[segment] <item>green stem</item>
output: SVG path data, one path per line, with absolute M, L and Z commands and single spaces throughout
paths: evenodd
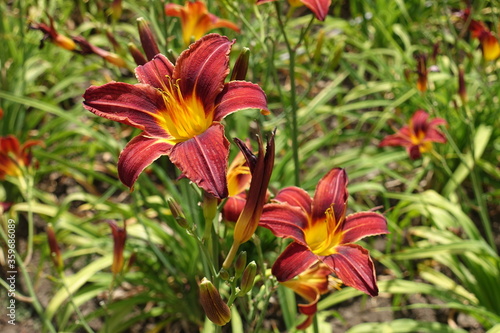
M 81 323 L 85 330 L 86 331 L 90 333 L 94 333 L 94 332 L 85 319 L 79 308 L 74 301 L 73 296 L 66 283 L 64 272 L 60 271 L 59 274 L 64 288 L 68 294 L 69 300 L 75 311 Z
M 29 293 L 31 299 L 31 303 L 33 307 L 41 319 L 43 323 L 44 327 L 45 327 L 52 333 L 56 333 L 56 331 L 50 320 L 45 316 L 43 308 L 37 298 L 35 291 L 31 282 L 31 279 L 21 257 L 17 251 L 15 252 L 16 261 L 25 281 L 25 286 L 28 290 L 28 295 Z M 6 244 L 7 244 L 8 239 L 2 227 L 1 229 L 0 227 L 1 235 Z
M 279 3 L 275 2 L 275 6 L 279 27 L 284 39 L 289 55 L 289 64 L 290 90 L 290 105 L 291 107 L 290 112 L 292 120 L 291 133 L 294 170 L 294 183 L 296 186 L 300 186 L 300 170 L 298 152 L 298 136 L 297 113 L 298 105 L 297 107 L 295 78 L 295 60 L 297 44 L 295 48 L 292 47 L 285 30 L 285 25 L 281 16 Z
M 234 259 L 236 255 L 239 248 L 240 244 L 234 241 L 233 242 L 230 251 L 225 259 L 223 264 L 222 267 L 227 270 L 231 266 Z
M 274 283 L 274 279 L 267 279 L 266 284 L 266 289 L 268 292 L 264 301 L 264 303 L 261 309 L 263 309 L 261 312 L 254 330 L 254 332 L 259 332 L 263 322 L 265 316 L 267 312 L 266 313 L 265 309 L 268 309 L 269 302 L 274 290 L 276 289 Z
M 313 332 L 315 333 L 319 333 L 319 327 L 318 318 L 316 314 L 315 313 L 313 320 Z

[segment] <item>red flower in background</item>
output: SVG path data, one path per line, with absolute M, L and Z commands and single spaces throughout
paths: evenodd
M 424 110 L 417 110 L 410 120 L 408 125 L 406 125 L 396 133 L 385 138 L 380 142 L 379 147 L 388 146 L 399 146 L 406 147 L 408 153 L 411 159 L 417 159 L 421 157 L 421 154 L 432 150 L 432 142 L 445 143 L 447 140 L 443 133 L 435 128 L 439 125 L 444 125 L 448 123 L 442 118 L 436 118 L 428 121 L 429 116 Z
M 291 289 L 296 293 L 310 303 L 306 304 L 298 304 L 299 312 L 307 316 L 307 319 L 302 323 L 297 326 L 297 330 L 304 330 L 311 325 L 312 321 L 317 310 L 317 304 L 321 296 L 322 295 L 327 293 L 333 289 L 340 289 L 341 281 L 331 276 L 332 271 L 325 263 L 318 262 L 297 276 L 298 278 L 286 281 L 280 283 L 284 286 Z
M 228 195 L 226 175 L 229 143 L 224 135 L 224 128 L 220 121 L 229 114 L 242 109 L 251 108 L 261 109 L 262 114 L 268 114 L 266 97 L 260 86 L 244 81 L 234 81 L 223 83 L 229 71 L 229 52 L 234 41 L 230 41 L 225 37 L 215 34 L 210 34 L 197 41 L 179 56 L 175 66 L 164 56 L 160 54 L 144 65 L 136 68 L 136 75 L 140 83 L 133 85 L 125 83 L 112 82 L 99 87 L 91 86 L 84 94 L 84 107 L 99 116 L 133 126 L 144 131 L 129 142 L 120 155 L 118 165 L 119 178 L 127 186 L 132 188 L 139 174 L 150 164 L 162 155 L 168 155 L 173 163 L 182 171 L 183 175 L 217 198 L 224 198 Z
M 294 7 L 298 7 L 299 6 L 304 5 L 312 11 L 318 20 L 324 21 L 328 13 L 329 8 L 331 4 L 331 0 L 289 0 L 290 5 Z M 275 1 L 277 0 L 257 0 L 257 4 L 260 4 Z
M 276 203 L 272 203 L 265 205 L 261 220 L 260 225 L 269 229 L 278 237 L 289 238 L 294 240 L 278 258 L 273 266 L 272 271 L 280 282 L 286 281 L 301 273 L 319 260 L 325 264 L 346 284 L 373 296 L 378 295 L 374 266 L 367 250 L 353 243 L 365 237 L 388 233 L 385 216 L 374 212 L 362 212 L 346 216 L 348 194 L 347 189 L 347 175 L 343 169 L 337 168 L 327 173 L 318 183 L 314 197 L 310 197 L 305 190 L 295 187 L 289 187 L 280 191 L 275 198 Z
M 165 14 L 168 16 L 179 17 L 181 20 L 182 34 L 185 45 L 190 45 L 192 37 L 196 41 L 209 31 L 218 28 L 229 28 L 237 32 L 240 32 L 239 26 L 227 20 L 222 19 L 208 12 L 206 5 L 200 1 L 187 1 L 185 5 L 183 6 L 176 4 L 165 4 Z
M 42 145 L 42 142 L 38 140 L 29 140 L 21 145 L 16 137 L 9 135 L 5 137 L 0 137 L 0 180 L 4 180 L 8 176 L 18 177 L 22 176 L 23 172 L 22 170 L 30 165 L 32 161 L 32 155 L 30 151 L 30 148 L 35 145 Z
M 465 22 L 469 21 L 469 25 L 468 28 L 473 38 L 477 38 L 479 40 L 483 54 L 484 59 L 488 61 L 497 59 L 500 55 L 500 45 L 497 39 L 486 26 L 484 23 L 470 18 L 470 9 L 465 9 L 458 14 Z

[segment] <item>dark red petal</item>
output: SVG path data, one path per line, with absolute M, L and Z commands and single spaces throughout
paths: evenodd
M 183 142 L 176 144 L 169 155 L 171 160 L 182 172 L 185 176 L 207 192 L 221 199 L 227 197 L 228 193 L 226 176 L 229 150 L 229 143 L 224 134 L 224 128 L 220 123 L 215 123 L 203 133 Z
M 230 41 L 225 37 L 215 34 L 208 34 L 193 44 L 188 49 L 181 53 L 176 63 L 173 75 L 174 80 L 180 79 L 179 84 L 183 96 L 192 96 L 193 94 L 204 103 L 205 110 L 213 110 L 215 100 L 217 96 L 222 90 L 224 86 L 224 81 L 229 73 L 229 54 L 231 46 L 235 41 Z
M 408 147 L 407 146 L 407 151 L 411 159 L 414 160 L 421 158 L 421 156 L 420 147 L 417 145 L 413 145 Z
M 447 125 L 447 121 L 441 118 L 435 118 L 429 121 L 429 127 L 435 127 L 439 125 Z
M 140 84 L 132 85 L 124 83 L 112 82 L 99 87 L 93 86 L 87 89 L 83 97 L 85 99 L 83 103 L 86 109 L 99 116 L 135 127 L 146 131 L 149 135 L 157 137 L 170 137 L 168 133 L 158 124 L 155 118 L 159 116 L 159 112 L 165 108 L 165 104 L 160 93 L 151 86 L 144 84 Z
M 236 222 L 244 208 L 246 201 L 246 195 L 244 192 L 235 196 L 229 197 L 223 207 L 221 213 L 222 213 L 222 217 L 225 221 L 232 222 Z
M 318 260 L 318 257 L 310 251 L 308 247 L 295 242 L 291 243 L 277 259 L 272 268 L 272 274 L 281 282 L 289 280 L 306 270 L 314 263 Z
M 323 221 L 326 217 L 325 212 L 333 203 L 333 207 L 335 214 L 335 220 L 338 224 L 344 216 L 346 208 L 346 204 L 348 196 L 347 187 L 348 180 L 347 179 L 347 175 L 344 169 L 334 168 L 323 177 L 318 183 L 313 200 L 312 209 L 312 223 L 319 221 Z
M 240 110 L 249 108 L 260 109 L 263 114 L 268 114 L 270 113 L 267 107 L 267 101 L 266 96 L 262 89 L 258 85 L 244 81 L 232 81 L 224 85 L 224 89 L 222 91 L 217 97 L 215 102 L 214 121 L 219 121 L 229 114 Z
M 308 193 L 304 190 L 300 188 L 296 187 L 287 187 L 278 192 L 278 193 L 274 199 L 274 201 L 282 202 L 283 203 L 287 203 L 293 206 L 299 207 L 303 209 L 307 216 L 311 216 L 311 210 L 312 200 Z
M 328 12 L 331 2 L 331 0 L 300 0 L 301 2 L 313 12 L 318 20 L 324 21 Z
M 413 132 L 414 133 L 416 134 L 420 132 L 424 132 L 424 134 L 427 130 L 428 126 L 427 120 L 429 116 L 429 114 L 423 110 L 417 110 L 412 117 L 410 123 L 412 124 Z
M 135 70 L 136 75 L 139 82 L 153 86 L 155 88 L 159 88 L 163 90 L 168 90 L 164 87 L 168 79 L 171 80 L 166 76 L 171 77 L 173 73 L 174 67 L 168 58 L 161 54 L 157 54 L 153 59 L 142 66 L 138 66 Z
M 20 151 L 21 151 L 19 142 L 17 138 L 12 135 L 8 135 L 4 137 L 0 137 L 0 152 L 6 154 L 11 153 L 14 155 L 19 155 Z
M 386 218 L 381 214 L 373 212 L 362 212 L 353 214 L 347 216 L 342 227 L 342 231 L 343 235 L 341 243 L 353 243 L 365 237 L 388 233 Z
M 304 330 L 306 329 L 312 324 L 314 317 L 313 315 L 310 315 L 305 319 L 306 320 L 297 326 L 296 327 L 297 330 Z M 300 303 L 299 306 L 300 308 Z
M 409 138 L 409 136 L 403 136 L 400 131 L 398 133 L 386 136 L 379 144 L 379 147 L 390 146 L 399 146 L 406 147 L 412 145 L 412 143 Z
M 425 141 L 429 141 L 441 143 L 445 143 L 448 141 L 447 140 L 444 134 L 438 130 L 431 128 L 427 131 Z
M 282 204 L 268 204 L 264 206 L 264 209 L 260 219 L 259 225 L 272 231 L 275 236 L 283 238 L 292 238 L 297 242 L 306 245 L 303 229 L 307 226 L 308 221 L 307 217 L 302 210 L 296 207 L 284 203 Z
M 142 171 L 153 162 L 161 156 L 168 154 L 172 147 L 173 146 L 162 140 L 149 138 L 142 135 L 139 135 L 131 140 L 124 149 L 119 156 L 118 169 L 119 177 L 123 184 L 132 189 L 135 182 Z
M 344 284 L 355 288 L 366 293 L 371 296 L 378 296 L 378 288 L 376 282 L 375 271 L 373 263 L 367 250 L 360 246 L 355 244 L 347 244 L 336 247 L 337 253 L 320 259 L 331 268 L 337 276 L 342 280 Z

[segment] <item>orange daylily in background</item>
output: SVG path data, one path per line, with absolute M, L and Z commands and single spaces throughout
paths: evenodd
M 41 41 L 40 48 L 44 47 L 44 41 L 48 39 L 56 45 L 67 50 L 71 51 L 75 50 L 76 46 L 75 42 L 72 39 L 58 33 L 54 26 L 54 22 L 53 18 L 49 15 L 50 26 L 43 23 L 32 23 L 28 26 L 31 29 L 43 31 L 44 35 Z
M 329 8 L 331 4 L 331 0 L 289 0 L 289 2 L 292 7 L 296 7 L 304 5 L 312 11 L 318 20 L 324 21 L 328 13 Z M 257 4 L 260 4 L 275 1 L 277 0 L 257 0 Z
M 292 290 L 307 301 L 310 303 L 306 304 L 298 304 L 299 312 L 307 316 L 307 319 L 302 323 L 297 326 L 297 330 L 304 330 L 311 325 L 312 321 L 317 310 L 317 304 L 320 298 L 320 296 L 327 293 L 333 289 L 340 289 L 341 281 L 335 278 L 331 275 L 333 272 L 327 265 L 321 262 L 317 262 L 303 272 L 298 275 L 296 279 L 293 279 L 280 283 L 284 286 Z
M 240 31 L 239 27 L 235 24 L 227 20 L 221 19 L 214 15 L 208 12 L 207 8 L 204 2 L 200 1 L 187 1 L 184 6 L 176 4 L 165 4 L 165 14 L 168 16 L 178 17 L 181 19 L 181 23 L 183 39 L 185 45 L 189 45 L 191 42 L 191 38 L 198 40 L 209 31 L 218 28 L 223 28 L 223 27 L 231 29 L 239 33 Z
M 278 237 L 294 239 L 278 258 L 272 268 L 272 272 L 280 282 L 288 281 L 304 271 L 319 260 L 329 267 L 343 283 L 373 296 L 378 295 L 374 266 L 368 251 L 362 247 L 353 243 L 365 237 L 388 233 L 386 220 L 383 215 L 373 212 L 361 212 L 346 216 L 348 194 L 347 189 L 347 176 L 344 169 L 336 168 L 330 171 L 319 181 L 313 199 L 309 196 L 307 192 L 297 187 L 288 187 L 280 191 L 274 199 L 274 203 L 266 204 L 260 220 L 260 225 L 270 230 Z
M 470 19 L 468 28 L 473 38 L 477 38 L 479 40 L 483 54 L 483 58 L 488 61 L 492 60 L 496 60 L 500 55 L 500 45 L 498 40 L 491 32 L 484 23 L 473 19 Z M 466 23 L 469 19 L 470 13 L 470 9 L 466 9 L 459 13 L 459 15 Z
M 228 194 L 226 175 L 229 146 L 221 120 L 229 114 L 244 109 L 250 108 L 261 109 L 262 114 L 268 114 L 266 95 L 259 86 L 245 81 L 224 82 L 229 72 L 229 54 L 233 41 L 217 34 L 209 34 L 192 45 L 178 57 L 175 67 L 164 55 L 160 54 L 144 65 L 136 68 L 136 75 L 140 83 L 135 85 L 124 83 L 112 82 L 99 87 L 91 86 L 84 94 L 84 107 L 96 115 L 141 129 L 143 132 L 130 141 L 119 156 L 118 173 L 121 181 L 131 189 L 139 175 L 145 168 L 162 155 L 168 155 L 171 161 L 182 171 L 183 175 L 217 198 L 225 198 Z
M 33 145 L 42 145 L 42 142 L 38 140 L 29 140 L 21 145 L 16 137 L 9 135 L 4 137 L 0 137 L 0 180 L 4 180 L 8 176 L 18 177 L 22 176 L 23 170 L 26 167 L 30 166 L 32 161 L 32 155 L 30 149 Z
M 439 125 L 446 125 L 447 123 L 443 118 L 435 118 L 428 122 L 429 114 L 422 110 L 417 110 L 410 120 L 408 125 L 406 125 L 396 133 L 385 138 L 380 142 L 379 147 L 388 146 L 399 146 L 406 147 L 408 153 L 411 159 L 417 159 L 421 157 L 421 154 L 432 150 L 432 142 L 445 143 L 447 140 L 443 133 L 435 128 Z

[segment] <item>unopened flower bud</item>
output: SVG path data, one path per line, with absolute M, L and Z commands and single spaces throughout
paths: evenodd
M 190 226 L 184 216 L 184 214 L 180 205 L 171 198 L 170 199 L 169 197 L 168 202 L 170 209 L 172 215 L 177 222 L 182 228 L 186 229 Z
M 241 251 L 238 256 L 235 262 L 235 277 L 238 278 L 240 277 L 243 272 L 244 271 L 247 260 L 247 255 L 246 251 Z
M 111 5 L 111 14 L 113 18 L 115 21 L 119 19 L 121 17 L 122 11 L 122 0 L 113 0 L 112 4 Z
M 113 48 L 116 52 L 120 53 L 121 49 L 121 46 L 116 39 L 111 31 L 109 30 L 110 29 L 106 30 L 106 36 L 107 38 L 113 46 Z
M 237 80 L 245 80 L 246 75 L 248 70 L 249 60 L 250 53 L 248 48 L 244 47 L 239 56 L 233 68 L 230 81 Z
M 209 192 L 204 191 L 203 194 L 203 200 L 201 204 L 203 210 L 203 214 L 206 221 L 212 221 L 215 217 L 217 213 L 217 208 L 218 200 L 213 195 L 208 193 Z
M 118 227 L 114 221 L 108 221 L 112 231 L 112 235 L 114 243 L 113 259 L 112 268 L 111 268 L 113 275 L 120 273 L 122 269 L 124 264 L 124 260 L 123 256 L 127 234 L 125 228 Z
M 229 278 L 230 277 L 228 271 L 223 268 L 222 268 L 219 273 L 220 278 L 225 281 L 227 281 Z
M 103 58 L 110 63 L 115 65 L 119 67 L 126 68 L 127 66 L 127 65 L 124 59 L 123 59 L 118 55 L 114 53 L 109 52 L 108 54 L 103 55 Z
M 243 273 L 240 285 L 240 291 L 237 296 L 242 296 L 246 294 L 252 289 L 256 275 L 257 271 L 257 266 L 254 260 L 248 264 Z
M 203 278 L 200 285 L 200 302 L 204 310 L 206 315 L 210 321 L 219 326 L 223 326 L 229 322 L 231 318 L 231 313 L 230 309 L 227 305 L 222 299 L 218 291 L 215 287 L 207 278 Z
M 141 17 L 137 19 L 138 28 L 141 44 L 146 55 L 148 60 L 153 60 L 154 56 L 160 53 L 156 40 L 150 27 L 148 22 L 143 18 Z
M 53 43 L 58 46 L 67 50 L 71 51 L 75 50 L 76 46 L 75 42 L 72 39 L 60 34 L 59 34 L 53 39 Z
M 128 45 L 128 49 L 134 60 L 137 65 L 143 65 L 147 63 L 147 59 L 145 57 L 140 51 L 133 43 L 129 43 Z
M 50 255 L 53 262 L 57 270 L 62 270 L 63 266 L 63 263 L 59 247 L 52 224 L 49 223 L 46 228 L 46 230 L 50 251 Z

